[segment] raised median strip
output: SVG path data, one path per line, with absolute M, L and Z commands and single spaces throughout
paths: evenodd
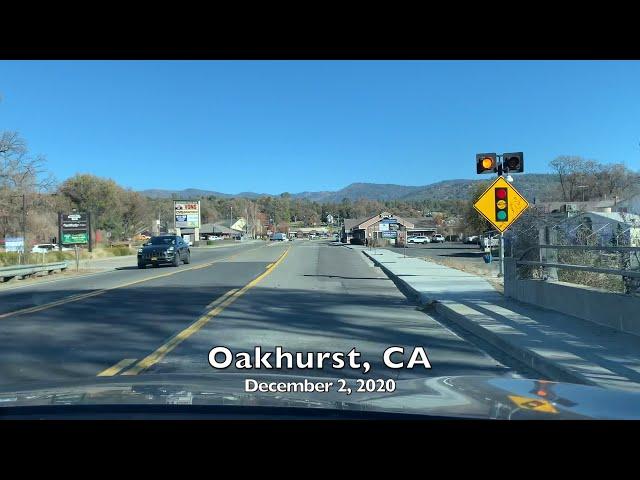
M 640 391 L 640 338 L 564 314 L 515 301 L 502 296 L 485 280 L 481 277 L 417 258 L 404 258 L 402 254 L 382 249 L 375 251 L 361 249 L 363 253 L 385 272 L 408 296 L 414 296 L 420 305 L 430 307 L 443 317 L 443 321 L 470 335 L 470 341 L 477 337 L 515 360 L 527 364 L 531 369 L 552 380 Z M 625 358 L 624 364 L 619 358 Z
M 19 265 L 4 267 L 0 267 L 0 280 L 4 282 L 17 277 L 21 277 L 23 278 L 45 272 L 48 274 L 52 272 L 65 270 L 68 266 L 67 262 L 56 262 L 54 263 L 35 264 L 27 265 Z

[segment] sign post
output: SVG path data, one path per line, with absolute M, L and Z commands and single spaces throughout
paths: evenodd
M 199 241 L 199 231 L 201 226 L 200 221 L 200 201 L 178 200 L 174 200 L 174 225 L 177 235 L 180 235 L 180 229 L 185 228 L 194 229 L 194 246 L 196 241 Z
M 63 245 L 73 245 L 75 251 L 76 267 L 77 272 L 79 269 L 79 259 L 80 255 L 79 250 L 79 245 L 88 245 L 89 251 L 92 252 L 90 226 L 90 217 L 88 213 L 80 213 L 74 212 L 70 214 L 59 213 L 59 247 L 61 251 Z
M 522 214 L 527 209 L 529 205 L 526 199 L 509 183 L 500 175 L 485 191 L 474 204 L 475 209 L 500 232 L 500 263 L 499 276 L 503 276 L 504 272 L 504 233 Z

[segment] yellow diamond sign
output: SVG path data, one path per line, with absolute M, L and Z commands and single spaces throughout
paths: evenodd
M 481 214 L 499 231 L 503 232 L 527 209 L 529 205 L 526 199 L 509 183 L 502 177 L 498 177 L 481 196 L 474 204 L 474 208 Z
M 509 399 L 519 407 L 523 409 L 531 410 L 549 413 L 559 413 L 556 409 L 549 401 L 542 399 L 535 399 L 521 396 L 509 395 Z

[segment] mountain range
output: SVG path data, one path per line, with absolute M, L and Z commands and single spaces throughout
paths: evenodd
M 482 181 L 493 180 L 493 176 L 487 175 L 476 180 L 466 179 L 446 180 L 422 186 L 411 186 L 391 184 L 363 183 L 353 183 L 337 191 L 308 191 L 290 194 L 293 199 L 305 199 L 321 203 L 335 203 L 340 202 L 345 198 L 352 201 L 363 199 L 385 201 L 392 200 L 405 201 L 424 200 L 428 199 L 437 200 L 467 199 L 475 184 Z M 523 174 L 514 176 L 513 185 L 528 199 L 548 200 L 555 196 L 559 185 L 557 176 L 552 174 Z M 279 196 L 273 194 L 246 192 L 231 194 L 208 190 L 190 188 L 182 190 L 148 189 L 138 192 L 152 198 L 170 198 L 174 195 L 180 199 L 198 198 L 204 196 L 257 198 L 265 196 Z

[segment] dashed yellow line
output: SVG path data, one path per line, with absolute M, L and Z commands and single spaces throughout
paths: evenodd
M 123 359 L 121 361 L 97 374 L 97 376 L 114 376 L 125 368 L 134 363 L 138 359 Z
M 162 359 L 178 345 L 198 331 L 203 327 L 214 317 L 221 313 L 224 309 L 230 305 L 270 274 L 284 259 L 287 255 L 291 247 L 289 247 L 276 261 L 268 266 L 265 271 L 241 289 L 234 289 L 229 291 L 224 295 L 212 303 L 216 305 L 213 309 L 203 315 L 188 327 L 177 334 L 168 341 L 128 370 L 120 374 L 130 376 L 135 375 L 147 369 Z
M 221 258 L 196 266 L 184 268 L 161 274 L 129 282 L 111 287 L 105 288 L 86 293 L 74 295 L 52 302 L 37 306 L 20 309 L 0 314 L 0 319 L 23 314 L 33 313 L 52 308 L 61 305 L 82 300 L 100 295 L 113 290 L 130 286 L 157 279 L 177 274 L 191 271 L 209 267 L 219 262 L 231 259 L 243 253 L 255 250 L 259 248 L 263 248 L 263 245 L 255 248 L 241 251 L 229 256 Z

